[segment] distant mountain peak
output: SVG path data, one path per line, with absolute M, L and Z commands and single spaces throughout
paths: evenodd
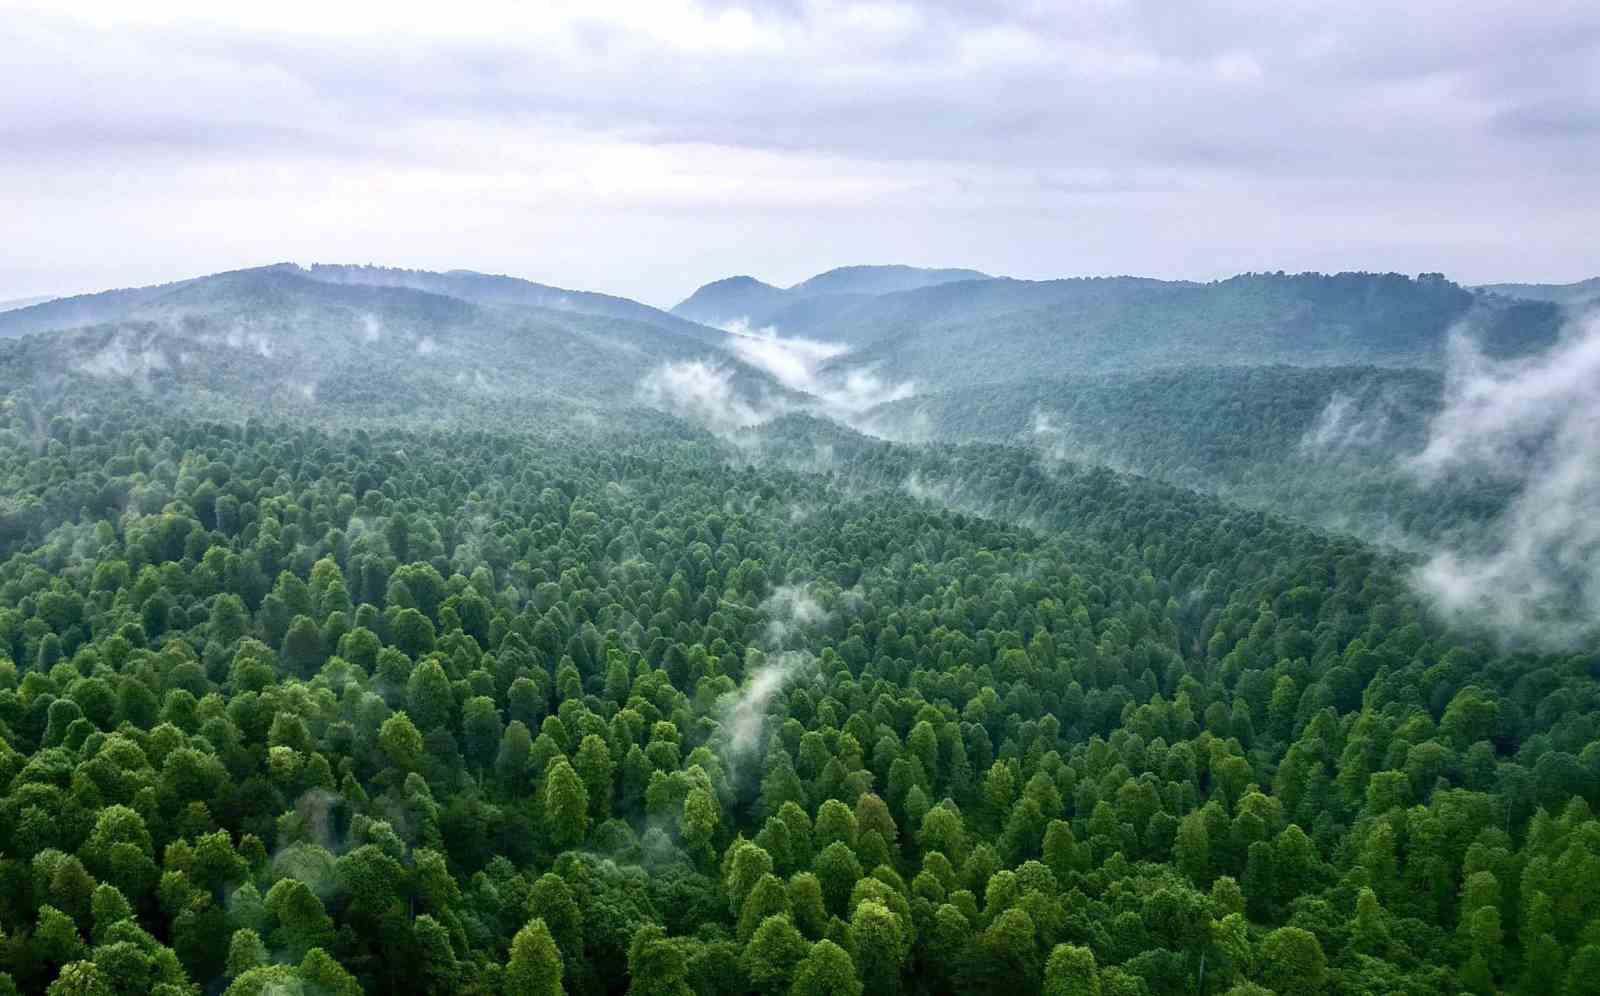
M 883 265 L 855 265 L 835 268 L 816 275 L 790 288 L 790 291 L 806 295 L 849 293 L 854 294 L 876 294 L 891 293 L 954 282 L 992 279 L 990 275 L 977 270 L 956 268 L 940 269 L 921 268 L 897 264 Z
M 747 275 L 731 276 L 706 284 L 672 310 L 675 315 L 711 325 L 724 325 L 742 319 L 754 324 L 765 324 L 778 314 L 824 298 L 839 299 L 831 303 L 841 307 L 873 297 L 962 281 L 992 279 L 988 274 L 969 269 L 928 269 L 896 264 L 886 265 L 854 265 L 835 268 L 816 275 L 787 288 L 780 288 Z
M 712 288 L 725 289 L 733 289 L 757 287 L 778 290 L 775 286 L 748 275 L 735 275 L 706 284 L 701 290 Z

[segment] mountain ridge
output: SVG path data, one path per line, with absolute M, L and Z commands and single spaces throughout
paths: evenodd
M 671 310 L 673 314 L 718 327 L 739 321 L 758 327 L 770 324 L 777 313 L 800 304 L 825 299 L 862 299 L 954 282 L 994 279 L 981 271 L 957 268 L 934 269 L 913 267 L 901 264 L 844 265 L 825 271 L 783 289 L 747 275 L 736 275 L 705 284 Z

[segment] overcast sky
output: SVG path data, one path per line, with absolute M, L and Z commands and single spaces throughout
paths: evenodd
M 1023 277 L 1124 273 L 1208 279 L 1246 270 L 1441 270 L 1464 282 L 1578 279 L 1600 273 L 1600 12 L 1594 1 L 1372 3 L 938 0 L 922 3 L 515 0 L 511 2 L 80 2 L 66 15 L 41 4 L 0 0 L 0 299 L 144 283 L 281 260 L 480 269 L 671 305 L 704 281 L 739 272 L 786 284 L 832 266 L 868 261 L 971 267 Z

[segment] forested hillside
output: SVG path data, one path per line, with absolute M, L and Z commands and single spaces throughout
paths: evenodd
M 837 315 L 875 297 L 960 281 L 982 281 L 990 278 L 979 271 L 963 269 L 927 269 L 904 266 L 850 266 L 824 272 L 788 288 L 779 288 L 747 276 L 735 276 L 703 286 L 673 309 L 674 315 L 716 327 L 739 321 L 752 327 L 779 325 L 787 330 L 818 321 L 822 315 Z
M 1038 449 L 1045 459 L 1096 463 L 1167 481 L 1376 540 L 1418 542 L 1453 533 L 1469 540 L 1474 529 L 1503 512 L 1511 492 L 1506 482 L 1479 478 L 1423 483 L 1405 469 L 1405 459 L 1422 450 L 1441 407 L 1442 378 L 1433 371 L 1388 368 L 1263 366 L 1259 367 L 1192 367 L 1141 373 L 981 384 L 886 404 L 865 415 L 864 424 L 903 428 L 921 438 L 1006 442 Z
M 946 361 L 965 384 L 839 419 L 762 353 L 721 352 L 717 331 L 626 301 L 473 274 L 281 266 L 187 281 L 98 324 L 0 341 L 0 992 L 131 994 L 946 994 L 1072 995 L 1589 993 L 1600 976 L 1600 917 L 1588 874 L 1600 861 L 1600 659 L 1591 640 L 1556 654 L 1446 624 L 1414 587 L 1415 557 L 1356 537 L 1384 516 L 1415 537 L 1451 536 L 1501 515 L 1512 495 L 1503 481 L 1431 491 L 1393 471 L 1392 456 L 1422 448 L 1449 392 L 1440 372 L 1377 361 L 1426 355 L 1446 332 L 1437 301 L 1481 302 L 1447 282 L 1248 277 L 1233 286 L 1086 280 L 1061 289 L 966 281 L 869 298 L 878 310 L 936 298 L 974 324 L 1013 291 L 1117 314 L 1094 341 L 1168 349 L 1166 368 L 1098 373 L 1036 366 L 999 380 Z M 1240 348 L 1311 338 L 1389 350 L 1362 366 L 1189 366 L 1179 342 Z M 765 398 L 748 423 L 707 427 L 641 405 L 640 382 L 659 370 L 695 372 L 707 404 Z M 1509 349 L 1538 342 L 1545 306 L 1494 306 Z M 895 356 L 883 326 L 861 325 L 859 355 Z M 1300 324 L 1266 323 L 1267 299 L 1300 301 Z M 917 445 L 861 433 L 847 423 L 916 428 Z
M 1513 298 L 1556 303 L 1577 310 L 1589 309 L 1600 303 L 1600 276 L 1568 284 L 1525 284 L 1511 283 L 1486 285 L 1477 289 Z
M 1557 308 L 1533 302 L 1485 303 L 1447 280 L 1364 274 L 1245 275 L 1215 284 L 1171 284 L 1126 278 L 1025 283 L 1008 281 L 938 287 L 876 301 L 805 333 L 826 339 L 837 336 L 860 347 L 851 357 L 854 362 L 882 362 L 934 389 L 1016 376 L 1017 371 L 1075 373 L 1214 364 L 1251 364 L 1440 366 L 1450 330 L 1469 319 L 1492 353 L 1517 355 L 1551 344 L 1561 319 Z M 948 356 L 961 356 L 959 365 L 941 361 Z
M 769 326 L 776 334 L 839 343 L 848 348 L 834 366 L 878 366 L 933 392 L 984 382 L 1203 365 L 1371 365 L 1436 368 L 1444 364 L 1451 334 L 1470 334 L 1492 356 L 1527 355 L 1555 343 L 1564 315 L 1555 303 L 1476 294 L 1433 273 L 1411 279 L 1397 274 L 1342 273 L 1338 274 L 1248 274 L 1213 283 L 1171 282 L 1129 277 L 1035 281 L 1000 279 L 948 281 L 917 289 L 786 304 L 787 299 L 752 298 L 749 278 L 737 278 L 703 288 L 676 311 L 721 323 L 741 319 L 751 326 Z
M 575 309 L 525 282 L 460 276 L 438 282 L 454 296 L 415 288 L 433 283 L 407 271 L 393 271 L 395 283 L 365 283 L 358 270 L 325 269 L 343 280 L 320 279 L 292 267 L 270 267 L 211 276 L 164 289 L 105 322 L 0 342 L 0 358 L 18 386 L 46 386 L 50 392 L 97 380 L 161 395 L 186 408 L 234 414 L 241 405 L 286 408 L 309 417 L 328 407 L 369 415 L 453 417 L 461 408 L 514 397 L 539 405 L 580 399 L 607 404 L 632 397 L 642 370 L 666 363 L 712 358 L 727 370 L 735 387 L 754 395 L 784 395 L 782 387 L 721 349 L 723 334 L 638 305 Z

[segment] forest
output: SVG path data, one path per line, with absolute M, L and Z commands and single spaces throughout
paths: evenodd
M 835 996 L 1003 992 L 1023 996 L 1600 994 L 1600 655 L 1592 639 L 1535 647 L 1441 619 L 1412 581 L 1419 555 L 1351 525 L 1381 519 L 1424 541 L 1497 522 L 1518 495 L 1505 481 L 1461 479 L 1427 490 L 1385 457 L 1422 446 L 1447 395 L 1443 334 L 1464 309 L 1484 307 L 1504 349 L 1538 349 L 1553 336 L 1550 305 L 1479 294 L 1433 277 L 1246 277 L 1117 303 L 1104 333 L 1189 308 L 1183 350 L 1116 366 L 938 388 L 858 413 L 805 398 L 751 353 L 715 354 L 719 404 L 760 417 L 711 421 L 633 387 L 651 365 L 701 362 L 724 332 L 630 302 L 490 277 L 352 268 L 252 271 L 17 310 L 0 347 L 0 991 L 68 996 L 336 994 Z M 891 334 L 851 348 L 930 370 L 954 333 L 1019 294 L 976 369 L 1052 336 L 1074 350 L 1084 287 L 1016 286 L 967 271 L 837 272 L 791 290 L 730 290 Z M 1388 412 L 1370 433 L 1327 429 L 1339 397 Z M 1394 344 L 1392 363 L 1360 364 L 1362 337 Z

